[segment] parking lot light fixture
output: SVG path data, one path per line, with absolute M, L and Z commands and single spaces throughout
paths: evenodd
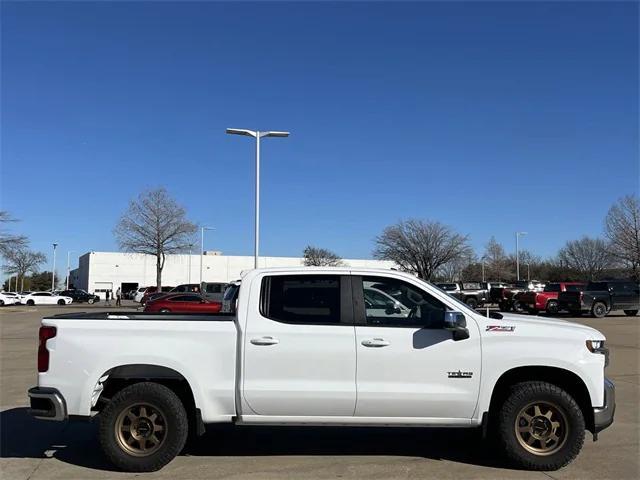
M 256 138 L 255 175 L 255 219 L 254 250 L 254 268 L 258 268 L 259 248 L 259 220 L 260 198 L 260 139 L 264 137 L 288 137 L 290 133 L 285 131 L 267 131 L 263 132 L 244 129 L 237 129 L 229 128 L 225 130 L 227 134 L 250 136 Z
M 202 288 L 203 276 L 203 271 L 204 251 L 204 234 L 205 230 L 214 230 L 214 228 L 212 227 L 202 226 L 201 229 L 201 249 L 200 270 L 200 288 Z
M 517 279 L 519 282 L 520 278 L 520 271 L 519 252 L 519 240 L 520 236 L 523 236 L 528 234 L 528 232 L 517 232 L 515 233 L 516 241 L 516 261 Z

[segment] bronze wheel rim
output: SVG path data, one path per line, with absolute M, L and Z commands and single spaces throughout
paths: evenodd
M 552 402 L 538 401 L 530 403 L 520 410 L 515 421 L 515 433 L 519 443 L 526 450 L 534 455 L 545 456 L 554 454 L 564 446 L 568 435 L 568 424 L 566 416 L 562 409 Z
M 167 435 L 167 429 L 166 418 L 162 410 L 155 406 L 147 403 L 136 403 L 122 410 L 117 419 L 115 425 L 115 436 L 120 446 L 124 451 L 133 456 L 142 457 L 148 456 L 156 452 L 163 444 Z

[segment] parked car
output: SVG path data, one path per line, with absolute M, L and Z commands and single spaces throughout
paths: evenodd
M 157 292 L 157 287 L 153 286 L 154 287 L 147 287 L 140 301 L 141 305 L 144 307 L 148 301 L 153 300 L 162 296 L 172 291 L 175 287 L 171 286 L 162 286 L 160 292 Z
M 139 287 L 134 295 L 133 300 L 138 303 L 140 303 L 148 287 Z
M 546 284 L 542 292 L 532 290 L 519 293 L 515 296 L 514 310 L 519 311 L 526 310 L 531 313 L 536 313 L 544 311 L 550 314 L 557 314 L 559 310 L 558 297 L 561 292 L 581 292 L 584 288 L 586 284 L 577 282 L 555 282 Z
M 33 292 L 31 293 L 20 297 L 20 303 L 31 306 L 36 305 L 67 305 L 72 303 L 73 299 L 68 296 L 55 295 L 50 292 Z
M 450 295 L 463 301 L 471 308 L 476 308 L 481 306 L 488 301 L 488 291 L 482 287 L 479 282 L 451 282 L 449 283 L 439 283 L 435 285 L 440 288 Z
M 182 284 L 175 287 L 169 292 L 172 293 L 178 293 L 183 292 L 196 293 L 200 293 L 201 289 L 199 284 L 192 283 L 190 284 Z
M 73 299 L 73 302 L 80 303 L 85 303 L 92 304 L 96 302 L 100 301 L 100 297 L 96 295 L 92 294 L 80 289 L 74 289 L 70 290 L 61 291 L 60 295 L 70 297 Z
M 223 282 L 203 282 L 201 288 L 202 294 L 208 299 L 214 301 L 222 301 L 228 284 Z
M 617 280 L 613 281 L 588 282 L 583 292 L 563 292 L 558 295 L 559 309 L 568 311 L 575 316 L 584 313 L 589 313 L 594 317 L 601 318 L 605 316 L 612 310 L 623 310 L 626 315 L 635 317 L 640 309 L 640 288 L 638 283 L 632 281 Z
M 19 304 L 20 302 L 20 298 L 18 294 L 14 292 L 0 292 L 0 306 L 9 305 Z
M 39 332 L 38 385 L 29 390 L 32 416 L 57 421 L 98 416 L 100 444 L 106 457 L 120 469 L 137 472 L 158 470 L 182 451 L 189 433 L 202 434 L 206 423 L 233 422 L 244 425 L 379 425 L 480 427 L 484 434 L 497 434 L 500 452 L 519 467 L 534 470 L 554 470 L 567 465 L 581 451 L 586 429 L 595 436 L 614 422 L 615 386 L 604 376 L 609 357 L 604 335 L 593 328 L 559 320 L 505 314 L 486 317 L 436 287 L 410 274 L 388 270 L 300 267 L 252 270 L 241 279 L 236 314 L 223 313 L 203 315 L 136 313 L 78 313 L 44 318 Z M 365 306 L 365 289 L 381 290 L 410 309 L 403 315 Z
M 206 300 L 200 294 L 188 293 L 178 293 L 165 295 L 155 300 L 148 301 L 145 306 L 144 312 L 175 313 L 219 313 L 222 306 L 222 302 L 215 302 Z

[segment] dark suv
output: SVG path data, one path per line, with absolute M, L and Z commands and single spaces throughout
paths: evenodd
M 73 299 L 73 303 L 85 303 L 92 304 L 100 300 L 99 296 L 91 294 L 83 290 L 75 289 L 70 290 L 65 290 L 59 293 L 59 295 L 64 296 L 70 297 Z
M 634 281 L 614 280 L 610 281 L 589 282 L 583 292 L 561 292 L 558 297 L 558 310 L 566 310 L 576 315 L 583 313 L 591 313 L 593 317 L 601 318 L 605 316 L 612 310 L 623 310 L 626 315 L 635 317 L 640 309 L 640 285 Z

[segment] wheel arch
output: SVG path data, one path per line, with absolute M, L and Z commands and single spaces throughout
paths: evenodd
M 503 373 L 498 379 L 493 389 L 489 406 L 489 423 L 493 424 L 492 417 L 496 414 L 509 392 L 510 387 L 518 383 L 529 381 L 544 381 L 560 387 L 572 396 L 578 404 L 582 412 L 587 430 L 594 432 L 594 419 L 591 399 L 588 388 L 581 378 L 572 371 L 558 367 L 546 366 L 519 366 L 511 369 Z
M 116 366 L 103 373 L 97 383 L 92 396 L 96 400 L 92 402 L 92 411 L 100 412 L 115 394 L 129 385 L 142 382 L 154 382 L 165 386 L 173 391 L 181 400 L 187 412 L 190 424 L 195 427 L 198 434 L 204 433 L 204 426 L 193 389 L 186 377 L 176 370 L 166 366 L 136 363 Z

